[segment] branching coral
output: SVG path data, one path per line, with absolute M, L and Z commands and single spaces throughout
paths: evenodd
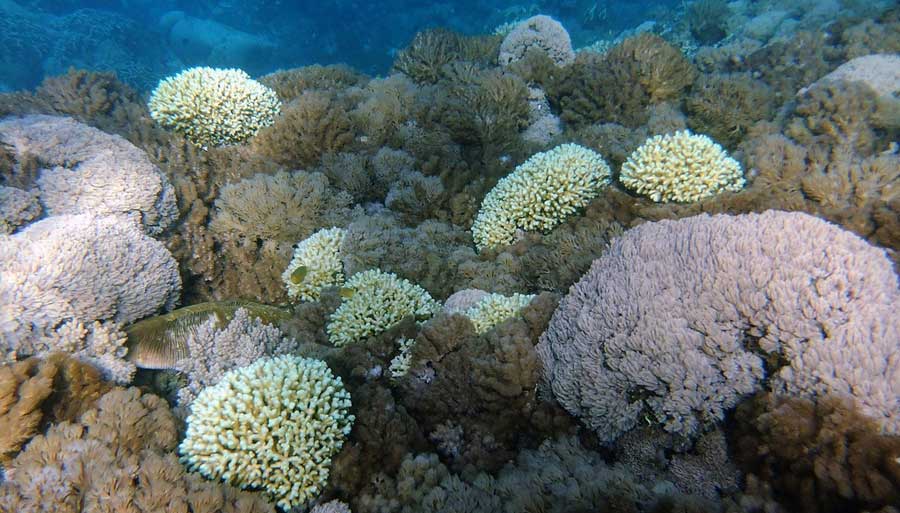
M 236 490 L 230 487 L 206 482 L 197 476 L 186 473 L 173 454 L 179 435 L 178 423 L 161 398 L 148 394 L 144 395 L 136 388 L 111 390 L 98 400 L 95 408 L 88 411 L 76 422 L 64 422 L 52 426 L 45 434 L 37 436 L 11 463 L 4 482 L 0 486 L 0 510 L 30 513 L 51 510 L 65 512 L 114 510 L 141 513 L 155 513 L 161 511 L 202 511 L 212 513 L 274 513 L 274 507 L 257 495 Z
M 422 288 L 393 274 L 374 269 L 353 275 L 343 286 L 347 296 L 342 304 L 332 315 L 327 328 L 330 341 L 337 346 L 342 346 L 362 340 L 369 336 L 378 334 L 390 328 L 407 316 L 412 316 L 421 321 L 426 320 L 440 310 L 440 305 Z
M 218 384 L 203 390 L 192 405 L 186 436 L 180 447 L 185 464 L 211 478 L 224 480 L 242 487 L 263 488 L 284 509 L 303 504 L 317 496 L 328 481 L 330 460 L 340 449 L 353 424 L 354 416 L 349 414 L 350 396 L 344 389 L 341 379 L 333 375 L 327 365 L 321 361 L 296 357 L 262 358 L 251 365 L 225 373 Z
M 651 137 L 631 155 L 621 168 L 619 179 L 623 185 L 658 202 L 694 202 L 725 191 L 735 192 L 742 189 L 745 182 L 740 164 L 726 153 L 723 148 L 706 136 L 693 134 L 688 130 Z
M 619 238 L 563 300 L 538 347 L 548 382 L 557 400 L 609 442 L 636 425 L 642 417 L 663 424 L 669 432 L 694 435 L 703 425 L 717 422 L 744 395 L 759 389 L 766 383 L 772 389 L 803 396 L 831 395 L 856 398 L 862 411 L 889 433 L 900 432 L 897 385 L 899 368 L 890 359 L 900 332 L 900 320 L 888 313 L 896 309 L 900 298 L 897 279 L 885 254 L 850 233 L 806 214 L 771 211 L 758 215 L 698 217 L 640 225 Z
M 597 122 L 616 122 L 631 126 L 641 125 L 648 119 L 645 110 L 648 105 L 678 98 L 683 90 L 692 84 L 696 76 L 696 70 L 678 48 L 655 35 L 646 33 L 625 40 L 601 57 L 585 52 L 577 57 L 575 63 L 558 74 L 546 87 L 550 102 L 559 107 L 563 121 L 582 126 Z
M 293 243 L 310 235 L 318 228 L 342 223 L 349 215 L 348 207 L 351 200 L 347 195 L 336 192 L 329 185 L 328 179 L 320 173 L 309 173 L 302 171 L 286 172 L 282 171 L 272 175 L 258 174 L 236 183 L 225 185 L 215 202 L 216 210 L 210 223 L 210 229 L 221 239 L 247 238 L 253 241 L 257 239 L 282 241 Z
M 464 312 L 473 323 L 476 333 L 483 334 L 489 330 L 507 319 L 517 315 L 519 311 L 530 303 L 535 295 L 514 294 L 508 297 L 500 294 L 489 294 Z
M 281 105 L 274 91 L 250 78 L 244 71 L 235 69 L 218 69 L 206 67 L 195 67 L 163 80 L 152 93 L 148 105 L 152 117 L 162 125 L 184 135 L 188 140 L 201 147 L 228 145 L 244 142 L 254 136 L 261 128 L 271 125 L 279 113 Z
M 535 231 L 548 231 L 588 203 L 609 182 L 610 168 L 599 154 L 574 144 L 564 144 L 546 152 L 536 154 L 516 168 L 514 172 L 500 181 L 484 199 L 481 209 L 472 226 L 473 235 L 476 245 L 480 250 L 505 245 L 514 242 L 516 230 Z
M 758 121 L 768 119 L 773 115 L 774 107 L 770 89 L 762 82 L 753 78 L 750 74 L 735 73 L 722 75 L 702 75 L 693 86 L 691 93 L 686 100 L 687 111 L 690 116 L 689 124 L 694 131 L 708 134 L 715 139 L 733 145 L 741 141 L 753 124 Z
M 347 230 L 336 228 L 319 230 L 299 243 L 295 249 L 292 259 L 282 276 L 290 298 L 303 301 L 314 301 L 318 299 L 321 289 L 330 286 L 339 286 L 343 284 L 344 280 L 343 268 L 340 251 Z
M 317 91 L 307 91 L 285 106 L 281 114 L 272 126 L 262 129 L 253 140 L 253 147 L 256 152 L 282 165 L 292 168 L 308 168 L 317 164 L 323 154 L 340 152 L 344 147 L 351 143 L 354 137 L 352 122 L 346 109 L 332 93 Z

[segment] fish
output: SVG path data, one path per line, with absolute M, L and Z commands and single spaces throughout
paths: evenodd
M 307 275 L 309 270 L 307 266 L 301 265 L 292 271 L 290 275 L 290 280 L 293 284 L 297 285 L 301 283 Z
M 177 309 L 168 313 L 135 322 L 124 329 L 127 335 L 125 359 L 144 369 L 166 370 L 175 368 L 177 362 L 191 356 L 188 345 L 189 340 L 205 321 L 216 320 L 216 327 L 222 327 L 230 321 L 238 309 L 245 308 L 250 315 L 268 323 L 289 318 L 291 314 L 288 309 L 242 300 L 226 300 L 221 301 L 201 303 Z
M 352 298 L 355 294 L 355 290 L 352 288 L 345 287 L 341 287 L 339 290 L 339 294 L 341 298 L 348 299 Z

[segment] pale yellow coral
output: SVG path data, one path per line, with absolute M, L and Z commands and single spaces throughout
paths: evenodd
M 226 373 L 218 384 L 204 389 L 192 403 L 185 440 L 179 445 L 183 461 L 189 467 L 212 479 L 220 479 L 241 487 L 263 489 L 285 510 L 303 504 L 316 497 L 327 484 L 331 459 L 341 448 L 355 418 L 349 411 L 351 404 L 349 394 L 344 388 L 340 377 L 334 376 L 326 364 L 318 360 L 292 356 L 262 358 L 251 364 Z
M 609 181 L 610 169 L 602 157 L 594 151 L 575 144 L 564 144 L 548 151 L 535 154 L 504 178 L 487 194 L 472 227 L 475 244 L 479 250 L 514 243 L 516 229 L 528 231 L 548 231 L 560 223 L 568 216 L 587 205 Z
M 407 316 L 412 315 L 418 320 L 426 320 L 440 310 L 441 305 L 433 299 L 427 291 L 416 285 L 391 273 L 373 269 L 352 276 L 345 284 L 341 294 L 346 298 L 332 315 L 330 323 L 326 327 L 330 341 L 336 346 L 343 346 L 380 333 L 394 326 Z
M 473 323 L 476 333 L 481 334 L 485 333 L 495 326 L 516 315 L 523 308 L 528 305 L 535 296 L 516 293 L 508 297 L 501 294 L 491 293 L 467 310 L 465 314 Z
M 161 81 L 151 95 L 148 105 L 152 117 L 163 126 L 179 132 L 196 145 L 203 147 L 237 144 L 248 140 L 262 128 L 271 125 L 280 111 L 280 103 L 274 91 L 249 77 L 244 71 L 236 69 L 218 69 L 206 67 L 194 67 Z
M 291 261 L 282 276 L 290 298 L 305 301 L 314 301 L 318 299 L 322 288 L 330 286 L 340 286 L 344 281 L 343 267 L 341 260 L 340 250 L 347 230 L 335 227 L 328 229 L 323 229 L 318 231 L 298 244 L 295 250 Z
M 707 136 L 694 134 L 687 130 L 651 137 L 631 155 L 621 168 L 620 180 L 624 186 L 657 202 L 691 202 L 698 201 L 724 191 L 738 192 L 744 187 L 745 182 L 740 164 L 728 155 L 724 149 Z

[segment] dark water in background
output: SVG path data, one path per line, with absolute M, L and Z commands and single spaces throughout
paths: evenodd
M 500 24 L 538 14 L 549 14 L 559 19 L 571 34 L 576 48 L 613 35 L 679 7 L 680 0 L 540 0 L 533 2 L 498 0 L 430 2 L 409 0 L 302 2 L 262 0 L 229 1 L 147 0 L 78 1 L 70 0 L 0 0 L 0 91 L 33 88 L 46 76 L 63 73 L 70 67 L 114 71 L 127 83 L 147 91 L 162 77 L 190 66 L 238 67 L 255 76 L 276 70 L 312 64 L 344 63 L 371 75 L 387 73 L 396 51 L 406 46 L 417 31 L 432 27 L 446 27 L 466 34 L 489 33 Z

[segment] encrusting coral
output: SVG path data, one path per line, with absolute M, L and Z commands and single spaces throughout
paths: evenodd
M 316 497 L 328 482 L 331 459 L 340 449 L 353 424 L 354 416 L 349 414 L 350 396 L 344 389 L 341 379 L 334 376 L 324 361 L 288 356 L 275 358 L 263 358 L 247 366 L 238 368 L 223 375 L 218 384 L 204 389 L 192 404 L 186 435 L 180 446 L 183 462 L 210 478 L 223 480 L 245 488 L 262 488 L 284 509 L 303 504 Z
M 244 71 L 236 69 L 220 69 L 205 67 L 195 67 L 183 71 L 174 76 L 162 80 L 151 95 L 148 104 L 151 116 L 163 126 L 174 130 L 195 144 L 204 148 L 241 143 L 251 138 L 262 128 L 273 124 L 280 111 L 281 105 L 275 92 L 250 78 Z
M 0 142 L 12 148 L 17 159 L 37 158 L 40 163 L 37 179 L 33 185 L 43 209 L 50 215 L 80 214 L 129 216 L 138 221 L 148 234 L 158 235 L 175 222 L 177 212 L 174 190 L 168 179 L 152 162 L 145 153 L 121 137 L 108 134 L 69 118 L 51 116 L 35 115 L 22 118 L 8 118 L 0 122 Z
M 124 335 L 119 331 L 121 326 L 163 309 L 172 309 L 178 300 L 181 284 L 177 264 L 162 243 L 147 236 L 134 221 L 123 217 L 95 217 L 88 215 L 65 215 L 46 218 L 10 236 L 0 235 L 0 306 L 0 353 L 7 362 L 20 356 L 38 355 L 55 350 L 67 351 L 97 365 L 117 381 L 128 382 L 135 367 L 125 360 Z
M 599 194 L 600 189 L 608 183 L 611 172 L 609 167 L 600 155 L 586 148 L 573 144 L 563 144 L 549 151 L 536 154 L 517 167 L 513 173 L 499 181 L 483 200 L 481 209 L 472 226 L 473 237 L 479 250 L 510 244 L 515 240 L 517 230 L 532 231 L 548 231 L 576 212 Z
M 704 426 L 720 420 L 742 397 L 763 387 L 808 398 L 829 395 L 850 398 L 887 433 L 900 433 L 897 384 L 900 368 L 891 361 L 900 332 L 900 319 L 890 313 L 897 310 L 900 297 L 897 278 L 885 253 L 848 232 L 807 214 L 771 211 L 761 214 L 702 216 L 639 225 L 618 238 L 562 302 L 537 348 L 544 366 L 546 382 L 559 402 L 572 414 L 578 416 L 605 441 L 612 441 L 642 421 L 662 424 L 667 431 L 692 437 Z
M 212 513 L 274 513 L 275 508 L 259 495 L 240 491 L 228 486 L 204 481 L 201 477 L 186 472 L 173 453 L 179 439 L 179 424 L 162 399 L 133 388 L 112 390 L 104 395 L 76 421 L 53 424 L 45 434 L 36 436 L 7 468 L 6 480 L 0 483 L 0 510 L 33 513 L 51 510 L 60 512 L 103 511 L 131 511 L 137 513 L 157 513 L 161 511 L 202 511 Z

